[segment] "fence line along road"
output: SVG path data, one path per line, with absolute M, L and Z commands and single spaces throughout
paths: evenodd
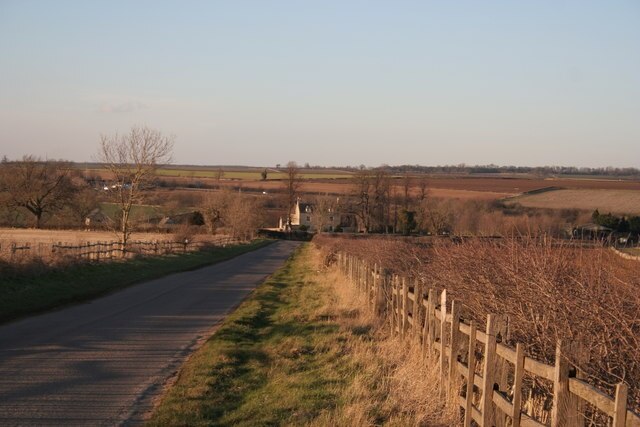
M 574 427 L 586 425 L 583 414 L 586 404 L 610 418 L 607 422 L 613 427 L 640 427 L 640 416 L 627 408 L 628 386 L 624 383 L 617 384 L 614 398 L 577 377 L 575 367 L 571 366 L 567 357 L 571 352 L 571 344 L 558 342 L 554 365 L 548 365 L 525 355 L 523 345 L 519 343 L 514 348 L 501 343 L 509 336 L 507 319 L 498 315 L 488 315 L 485 331 L 478 329 L 476 322 L 465 323 L 460 317 L 460 304 L 456 301 L 447 302 L 446 289 L 438 296 L 434 290 L 423 288 L 419 281 L 387 273 L 376 265 L 372 265 L 347 253 L 338 252 L 338 267 L 344 277 L 366 295 L 367 307 L 377 316 L 389 323 L 392 336 L 409 339 L 425 353 L 432 352 L 437 355 L 442 380 L 459 398 L 459 403 L 464 412 L 464 426 L 472 425 L 505 427 L 531 426 Z M 535 409 L 531 397 L 523 394 L 523 388 L 531 392 L 533 387 L 524 385 L 525 378 L 529 384 L 537 380 L 552 384 L 553 394 L 551 409 Z M 462 390 L 453 388 L 460 378 L 464 378 Z M 527 410 L 522 412 L 523 404 Z
M 197 251 L 208 247 L 225 246 L 240 243 L 240 240 L 230 236 L 221 236 L 215 239 L 204 241 L 193 241 L 187 240 L 180 242 L 168 240 L 164 241 L 157 240 L 151 241 L 129 241 L 125 251 L 119 241 L 103 241 L 87 242 L 78 244 L 62 242 L 52 243 L 38 243 L 33 245 L 29 243 L 20 244 L 13 242 L 3 247 L 0 243 L 0 258 L 12 259 L 21 256 L 28 256 L 44 258 L 79 259 L 94 261 L 103 261 L 122 258 L 128 258 L 143 255 L 161 255 Z

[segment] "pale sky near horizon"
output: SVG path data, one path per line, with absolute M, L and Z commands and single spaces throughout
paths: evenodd
M 127 131 L 133 124 L 145 125 L 176 136 L 175 164 L 229 164 L 269 166 L 293 160 L 323 165 L 442 164 L 558 165 L 640 167 L 640 1 L 256 1 L 60 1 L 0 0 L 0 154 L 14 159 L 26 154 L 80 161 L 94 160 L 100 135 Z

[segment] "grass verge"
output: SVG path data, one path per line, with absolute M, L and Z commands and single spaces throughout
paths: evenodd
M 366 307 L 353 289 L 345 284 L 334 269 L 322 269 L 318 252 L 309 243 L 297 251 L 287 264 L 264 283 L 232 314 L 225 320 L 218 331 L 183 365 L 176 382 L 167 392 L 147 423 L 151 426 L 179 425 L 200 426 L 262 426 L 285 425 L 337 426 L 368 425 L 454 425 L 457 412 L 454 405 L 448 406 L 438 399 L 437 364 L 426 361 L 407 344 L 388 338 L 382 325 L 375 325 L 373 318 L 360 308 Z
M 133 284 L 167 275 L 172 273 L 190 270 L 222 261 L 267 245 L 269 241 L 261 240 L 244 245 L 238 245 L 195 252 L 155 257 L 144 257 L 118 262 L 90 263 L 74 264 L 45 271 L 37 274 L 27 272 L 19 274 L 4 275 L 0 280 L 0 323 L 60 306 L 90 299 Z

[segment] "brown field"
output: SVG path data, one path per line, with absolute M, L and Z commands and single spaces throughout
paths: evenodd
M 488 190 L 482 191 L 472 190 L 460 188 L 458 189 L 429 187 L 429 195 L 433 197 L 465 199 L 470 199 L 489 200 L 502 198 L 516 194 L 511 192 L 501 192 Z M 347 180 L 340 180 L 335 182 L 331 182 L 311 180 L 303 183 L 301 187 L 301 192 L 305 193 L 326 194 L 347 194 L 351 192 L 353 188 L 351 182 Z M 283 190 L 284 186 L 282 181 L 244 181 L 241 183 L 229 181 L 227 182 L 222 182 L 220 186 L 231 186 L 270 192 L 273 191 Z M 399 184 L 394 187 L 397 194 L 401 193 L 402 189 Z M 419 188 L 413 187 L 412 193 L 417 194 Z
M 595 179 L 587 178 L 536 178 L 520 176 L 498 177 L 494 176 L 482 177 L 475 176 L 443 175 L 430 175 L 427 180 L 427 187 L 431 197 L 466 200 L 494 200 L 515 196 L 530 191 L 547 187 L 559 187 L 569 190 L 591 190 L 640 191 L 640 180 Z M 234 179 L 224 178 L 220 181 L 210 177 L 186 177 L 161 177 L 165 180 L 181 187 L 197 186 L 242 188 L 245 192 L 260 192 L 275 193 L 284 191 L 284 181 L 280 179 L 269 179 L 265 181 L 257 179 Z M 301 193 L 346 195 L 352 192 L 352 184 L 350 179 L 342 178 L 313 178 L 304 180 L 301 189 Z M 535 198 L 525 201 L 523 205 L 535 207 L 553 207 L 591 209 L 592 204 L 578 197 L 553 206 L 544 203 L 538 206 Z M 614 200 L 605 206 L 605 210 L 612 206 L 611 212 L 624 211 L 625 207 L 617 207 L 619 202 Z M 401 194 L 403 191 L 401 178 L 395 178 L 394 185 L 396 194 Z M 419 178 L 415 177 L 411 192 L 416 196 L 419 191 Z M 184 192 L 192 194 L 208 190 L 195 188 L 185 188 Z M 157 188 L 156 193 L 165 193 L 168 189 Z M 183 190 L 176 190 L 172 191 L 174 195 Z M 588 198 L 590 193 L 574 193 L 585 194 Z
M 640 191 L 613 189 L 563 189 L 536 194 L 519 196 L 511 200 L 527 207 L 559 209 L 568 208 L 582 209 L 591 211 L 597 209 L 602 213 L 633 214 L 640 214 Z
M 570 189 L 583 189 L 632 190 L 640 190 L 640 181 L 595 179 L 547 179 L 459 177 L 445 176 L 433 176 L 428 178 L 427 185 L 433 197 L 446 197 L 466 199 L 474 198 L 481 199 L 496 199 L 516 195 L 521 193 L 546 187 L 560 187 Z M 302 192 L 319 193 L 346 194 L 352 190 L 351 180 L 347 179 L 312 179 L 303 181 Z M 204 184 L 239 187 L 267 191 L 283 189 L 283 180 L 269 180 L 265 181 L 255 180 L 223 180 L 219 182 L 212 179 L 198 179 Z M 182 178 L 176 178 L 174 182 L 185 185 L 192 183 L 194 179 Z M 401 179 L 395 179 L 397 191 L 400 191 Z M 418 192 L 418 182 L 416 178 L 413 191 Z

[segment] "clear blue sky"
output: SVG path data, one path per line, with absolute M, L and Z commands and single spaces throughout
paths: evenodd
M 485 164 L 610 166 L 640 166 L 640 1 L 269 1 L 60 1 L 0 0 L 0 154 L 14 158 L 30 153 L 51 158 L 91 160 L 97 151 L 99 135 L 125 131 L 135 124 L 144 124 L 176 136 L 175 163 L 272 165 L 293 160 L 315 164 Z

